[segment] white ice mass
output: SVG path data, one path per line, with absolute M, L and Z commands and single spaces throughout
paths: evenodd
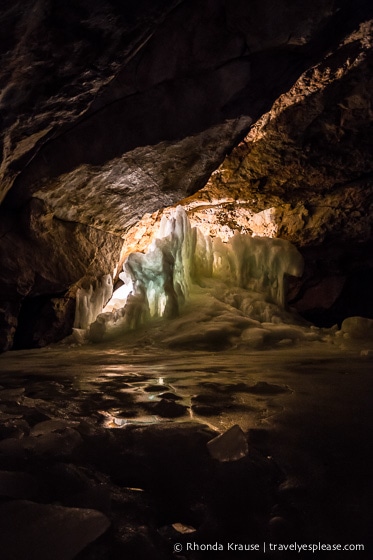
M 112 276 L 106 275 L 98 279 L 86 289 L 82 288 L 78 289 L 76 297 L 76 309 L 74 326 L 77 328 L 86 329 L 94 322 L 97 316 L 101 313 L 104 306 L 112 296 L 113 292 Z
M 125 263 L 120 278 L 124 283 L 111 297 L 109 280 L 106 276 L 93 288 L 78 291 L 75 328 L 84 330 L 88 339 L 95 342 L 108 339 L 146 325 L 158 325 L 153 334 L 161 338 L 163 343 L 170 347 L 186 346 L 199 347 L 225 347 L 236 343 L 250 347 L 260 347 L 269 344 L 291 344 L 295 340 L 316 337 L 315 332 L 286 307 L 286 283 L 288 275 L 301 276 L 303 269 L 303 259 L 295 247 L 285 240 L 258 237 L 236 234 L 225 244 L 218 238 L 207 237 L 197 228 L 192 228 L 183 207 L 177 207 L 169 218 L 163 217 L 158 234 L 145 253 L 131 253 Z M 166 317 L 168 321 L 155 321 Z

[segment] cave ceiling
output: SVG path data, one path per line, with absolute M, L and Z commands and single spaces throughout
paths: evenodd
M 321 0 L 301 4 L 292 0 L 151 0 L 124 1 L 114 0 L 79 0 L 57 3 L 50 0 L 3 0 L 0 10 L 1 36 L 0 95 L 2 162 L 0 168 L 0 327 L 4 348 L 10 347 L 24 297 L 59 296 L 87 278 L 113 272 L 120 255 L 123 235 L 146 213 L 174 204 L 204 188 L 196 198 L 244 200 L 259 212 L 274 207 L 280 235 L 307 247 L 344 232 L 345 239 L 364 243 L 370 239 L 372 179 L 371 137 L 372 109 L 372 9 L 369 1 Z

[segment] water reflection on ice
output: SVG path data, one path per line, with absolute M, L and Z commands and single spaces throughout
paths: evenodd
M 107 345 L 75 347 L 69 348 L 58 346 L 37 350 L 11 352 L 0 356 L 1 384 L 4 389 L 24 389 L 24 394 L 18 397 L 19 402 L 43 408 L 51 418 L 84 418 L 99 425 L 121 428 L 132 422 L 152 423 L 161 420 L 183 422 L 191 419 L 206 422 L 220 431 L 238 423 L 244 430 L 272 422 L 297 399 L 332 399 L 331 388 L 337 392 L 336 383 L 352 383 L 346 376 L 368 375 L 371 360 L 362 358 L 355 349 L 345 350 L 324 343 L 314 342 L 290 348 L 280 348 L 257 352 L 226 351 L 213 353 L 148 350 L 124 351 L 113 343 Z

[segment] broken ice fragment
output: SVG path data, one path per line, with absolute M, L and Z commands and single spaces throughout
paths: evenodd
M 175 523 L 171 526 L 178 532 L 184 534 L 189 534 L 197 531 L 196 530 L 194 527 L 180 523 Z
M 214 438 L 207 443 L 207 447 L 211 457 L 221 462 L 236 461 L 244 457 L 248 454 L 248 445 L 245 434 L 238 425 L 234 425 L 224 433 Z

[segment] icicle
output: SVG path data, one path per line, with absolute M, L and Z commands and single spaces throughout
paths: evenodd
M 110 299 L 113 293 L 113 287 L 111 275 L 105 275 L 95 281 L 87 289 L 81 288 L 77 289 L 76 302 L 76 310 L 74 328 L 86 329 L 96 318 L 101 313 L 104 306 Z

